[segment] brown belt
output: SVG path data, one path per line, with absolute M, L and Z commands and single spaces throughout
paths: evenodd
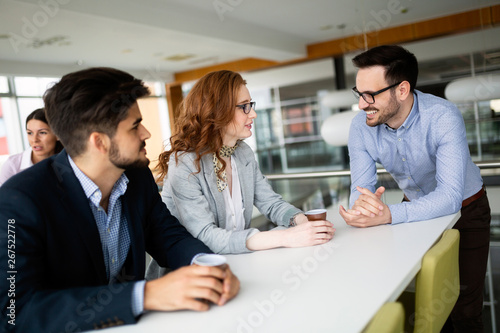
M 483 186 L 477 193 L 466 199 L 462 202 L 462 208 L 467 206 L 484 195 L 485 193 L 485 189 L 484 184 Z M 403 201 L 409 202 L 410 200 L 404 194 L 404 198 Z
M 462 208 L 467 206 L 484 195 L 485 193 L 485 189 L 484 184 L 483 186 L 477 193 L 466 199 L 462 202 Z

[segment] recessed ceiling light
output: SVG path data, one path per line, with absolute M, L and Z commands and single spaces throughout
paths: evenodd
M 330 24 L 328 25 L 319 26 L 321 27 L 319 28 L 322 32 L 323 31 L 329 30 L 333 28 L 333 25 Z
M 125 49 L 120 52 L 126 54 L 128 53 L 132 53 L 134 51 L 131 49 Z
M 219 57 L 215 56 L 213 56 L 209 57 L 200 59 L 196 59 L 192 61 L 189 62 L 190 65 L 197 65 L 203 63 L 210 62 L 216 64 L 218 61 Z
M 165 60 L 168 61 L 180 61 L 188 59 L 195 57 L 196 56 L 192 54 L 188 54 L 184 53 L 182 54 L 178 54 L 162 58 Z

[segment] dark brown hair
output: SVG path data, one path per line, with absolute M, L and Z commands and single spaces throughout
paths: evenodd
M 28 115 L 26 119 L 26 130 L 29 121 L 35 119 L 33 120 L 38 120 L 44 122 L 48 126 L 50 127 L 47 120 L 45 114 L 45 110 L 42 108 L 40 108 L 35 110 Z M 60 140 L 57 140 L 55 145 L 54 152 L 56 154 L 62 151 L 63 147 L 64 148 Z
M 247 84 L 240 74 L 226 70 L 208 73 L 200 79 L 192 88 L 180 105 L 180 113 L 175 125 L 175 133 L 170 139 L 170 149 L 160 153 L 157 168 L 159 172 L 158 181 L 162 182 L 168 171 L 168 163 L 171 153 L 175 153 L 175 159 L 177 164 L 179 153 L 196 152 L 195 165 L 197 172 L 201 170 L 200 163 L 202 156 L 206 154 L 215 153 L 223 165 L 218 174 L 219 178 L 226 165 L 218 153 L 223 145 L 223 137 L 226 126 L 233 121 L 238 94 L 241 86 Z
M 149 91 L 142 81 L 125 72 L 111 68 L 90 68 L 64 75 L 59 82 L 45 92 L 44 99 L 46 114 L 49 124 L 54 132 L 64 145 L 69 155 L 73 157 L 80 155 L 85 151 L 88 138 L 92 132 L 101 132 L 113 139 L 119 122 L 127 117 L 129 108 L 140 98 L 148 95 Z
M 383 66 L 385 69 L 385 79 L 388 84 L 393 84 L 404 81 L 408 81 L 410 85 L 410 91 L 414 91 L 417 82 L 418 72 L 418 63 L 416 57 L 410 52 L 401 46 L 393 45 L 381 45 L 368 50 L 358 55 L 352 59 L 353 64 L 358 68 L 365 68 L 375 66 Z

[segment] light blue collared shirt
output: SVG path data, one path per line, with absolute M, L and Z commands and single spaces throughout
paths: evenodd
M 69 162 L 86 195 L 98 229 L 102 247 L 106 272 L 110 283 L 114 283 L 126 259 L 130 246 L 130 237 L 126 218 L 122 214 L 121 196 L 127 191 L 127 185 L 129 181 L 125 174 L 122 174 L 113 187 L 109 198 L 108 211 L 106 212 L 100 205 L 102 194 L 98 186 L 79 169 L 68 154 Z M 134 284 L 132 299 L 132 312 L 136 317 L 143 312 L 144 287 L 145 281 L 139 281 Z
M 350 208 L 360 195 L 355 186 L 365 187 L 374 193 L 377 181 L 376 163 L 381 164 L 393 177 L 410 201 L 389 205 L 392 217 L 392 224 L 430 219 L 454 213 L 460 210 L 462 201 L 478 192 L 483 187 L 479 169 L 473 162 L 470 156 L 463 117 L 455 105 L 448 101 L 430 94 L 415 91 L 413 107 L 405 122 L 397 129 L 392 129 L 385 124 L 374 127 L 366 126 L 366 113 L 362 111 L 352 120 L 349 136 L 349 148 L 351 175 L 351 185 Z

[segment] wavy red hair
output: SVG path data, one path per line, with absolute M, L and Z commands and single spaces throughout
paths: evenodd
M 168 171 L 168 161 L 173 153 L 177 164 L 179 153 L 196 152 L 195 165 L 197 172 L 201 171 L 200 161 L 203 155 L 215 153 L 223 165 L 217 175 L 221 179 L 221 172 L 225 170 L 226 164 L 221 158 L 219 152 L 223 144 L 223 136 L 227 125 L 233 121 L 238 94 L 242 85 L 246 85 L 246 81 L 238 73 L 227 70 L 222 70 L 207 74 L 197 81 L 179 107 L 180 113 L 175 125 L 175 133 L 170 139 L 170 148 L 159 155 L 158 163 L 156 167 L 159 172 L 158 181 L 162 182 Z

